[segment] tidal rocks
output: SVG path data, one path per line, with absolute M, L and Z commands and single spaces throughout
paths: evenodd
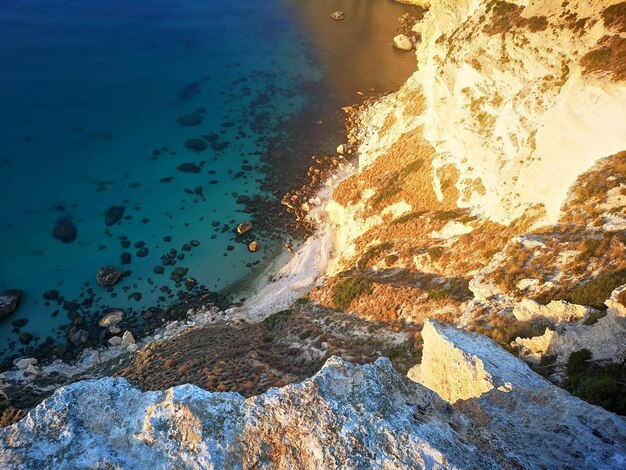
M 116 325 L 124 319 L 125 313 L 122 309 L 114 309 L 106 313 L 98 322 L 99 327 L 107 328 Z
M 253 224 L 251 221 L 247 221 L 242 223 L 237 226 L 236 231 L 238 235 L 242 235 L 246 233 L 251 231 L 253 228 Z
M 18 289 L 11 289 L 0 293 L 0 320 L 8 316 L 14 312 L 17 308 L 22 297 L 22 291 Z
M 105 226 L 111 226 L 115 224 L 120 220 L 121 220 L 124 215 L 125 210 L 125 206 L 114 205 L 110 207 L 105 211 Z
M 260 244 L 255 240 L 253 240 L 253 241 L 249 243 L 248 248 L 250 252 L 255 252 L 259 250 L 260 248 Z
M 186 140 L 184 145 L 188 148 L 197 152 L 200 152 L 205 150 L 208 148 L 208 144 L 204 141 L 200 139 L 194 138 L 190 138 Z
M 180 165 L 177 168 L 178 171 L 190 173 L 198 173 L 202 170 L 199 166 L 192 162 L 188 162 Z
M 403 34 L 398 34 L 400 35 L 395 36 L 393 40 L 393 45 L 398 49 L 406 51 L 409 51 L 413 49 L 413 44 L 409 38 L 409 37 Z
M 203 119 L 201 115 L 195 114 L 190 114 L 192 115 L 187 115 L 181 116 L 177 118 L 177 122 L 179 125 L 186 126 L 196 126 L 201 124 Z
M 344 20 L 346 16 L 344 12 L 340 11 L 335 11 L 330 14 L 330 16 L 331 18 L 336 21 L 340 21 Z
M 70 243 L 74 241 L 77 237 L 77 228 L 69 218 L 61 218 L 56 224 L 53 230 L 53 237 L 58 240 L 64 243 Z
M 119 280 L 122 274 L 120 270 L 112 266 L 104 266 L 99 268 L 96 275 L 96 280 L 98 284 L 104 287 L 114 286 Z

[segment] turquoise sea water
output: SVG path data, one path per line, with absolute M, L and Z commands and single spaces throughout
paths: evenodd
M 25 294 L 17 311 L 0 323 L 0 357 L 19 353 L 24 346 L 17 336 L 25 332 L 33 336 L 30 347 L 46 340 L 65 345 L 69 311 L 91 322 L 109 308 L 123 308 L 129 316 L 140 314 L 150 307 L 170 304 L 185 285 L 178 285 L 168 277 L 175 267 L 189 268 L 187 275 L 211 290 L 222 290 L 261 271 L 277 254 L 284 240 L 257 237 L 263 249 L 253 254 L 232 233 L 237 223 L 250 219 L 239 195 L 271 197 L 263 183 L 276 142 L 291 141 L 305 129 L 311 129 L 308 145 L 281 149 L 289 154 L 282 181 L 301 178 L 314 141 L 322 152 L 331 152 L 341 135 L 339 107 L 357 101 L 356 89 L 371 83 L 357 82 L 349 92 L 330 83 L 326 44 L 313 36 L 302 16 L 309 13 L 295 2 L 276 0 L 227 2 L 150 0 L 145 2 L 80 0 L 67 1 L 31 0 L 0 4 L 0 213 L 0 291 L 17 287 Z M 120 283 L 108 290 L 96 285 L 95 272 L 105 264 L 128 271 Z M 68 244 L 53 238 L 53 229 L 60 220 L 70 221 L 77 229 L 76 239 Z M 110 226 L 105 225 L 105 211 L 112 206 L 124 206 L 123 218 Z M 375 71 L 370 94 L 398 85 L 385 76 L 377 83 Z M 200 139 L 208 148 L 199 151 L 186 147 L 186 139 Z M 65 301 L 45 301 L 43 292 L 56 289 Z M 161 256 L 177 249 L 174 266 L 163 266 Z M 181 125 L 178 118 L 193 115 L 199 125 Z M 130 264 L 122 264 L 121 253 L 130 253 Z M 188 164 L 197 173 L 178 170 L 182 164 Z M 153 267 L 162 265 L 165 273 L 156 275 Z M 332 26 L 323 2 L 323 18 Z M 193 239 L 200 245 L 182 250 Z M 290 188 L 273 188 L 278 196 Z M 148 248 L 147 256 L 138 256 L 141 248 Z M 29 322 L 18 328 L 14 325 L 23 319 Z M 385 54 L 394 54 L 385 43 Z

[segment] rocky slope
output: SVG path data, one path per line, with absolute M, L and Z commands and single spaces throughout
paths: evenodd
M 0 431 L 2 468 L 240 468 L 529 468 L 565 466 L 569 468 L 619 468 L 626 463 L 626 420 L 572 397 L 531 372 L 527 366 L 484 337 L 435 323 L 427 323 L 424 331 L 425 353 L 420 375 L 425 386 L 410 381 L 395 371 L 387 359 L 378 359 L 373 365 L 355 366 L 333 356 L 313 378 L 246 399 L 235 393 L 212 393 L 187 384 L 159 392 L 141 392 L 122 379 L 104 379 L 81 382 L 62 388 L 32 411 L 23 421 Z

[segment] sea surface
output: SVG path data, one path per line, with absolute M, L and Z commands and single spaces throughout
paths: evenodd
M 342 106 L 358 103 L 366 97 L 397 89 L 415 68 L 415 55 L 394 50 L 391 44 L 400 14 L 418 11 L 390 0 L 264 0 L 217 1 L 125 0 L 21 0 L 0 3 L 0 290 L 21 289 L 24 295 L 17 311 L 0 322 L 0 359 L 23 353 L 42 343 L 67 345 L 67 333 L 96 322 L 110 307 L 124 309 L 127 316 L 140 318 L 147 309 L 176 302 L 180 292 L 192 292 L 199 286 L 231 295 L 233 301 L 242 300 L 232 286 L 253 283 L 291 238 L 278 227 L 238 238 L 233 230 L 240 223 L 260 216 L 248 202 L 255 198 L 278 199 L 294 185 L 302 182 L 312 155 L 330 154 L 342 139 Z M 100 266 L 113 265 L 125 272 L 121 281 L 109 290 L 96 284 L 95 275 Z M 52 235 L 58 225 L 76 228 L 76 239 L 63 241 Z M 330 11 L 345 10 L 347 19 L 339 23 L 330 19 Z M 188 268 L 179 283 L 169 277 L 175 268 Z M 246 243 L 256 238 L 262 249 L 251 254 Z

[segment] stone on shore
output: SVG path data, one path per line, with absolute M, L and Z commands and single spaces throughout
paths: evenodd
M 122 309 L 114 309 L 109 311 L 106 315 L 99 320 L 98 325 L 101 327 L 106 328 L 110 327 L 119 323 L 124 319 L 125 313 Z
M 130 345 L 135 345 L 135 341 L 134 337 L 130 331 L 125 331 L 122 337 L 120 345 L 122 349 L 127 349 Z

